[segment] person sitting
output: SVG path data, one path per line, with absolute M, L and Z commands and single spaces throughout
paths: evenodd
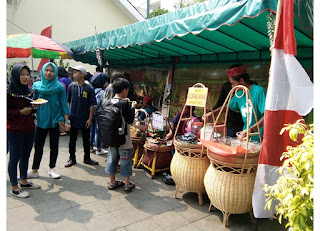
M 152 97 L 150 96 L 144 96 L 143 101 L 143 105 L 145 110 L 148 114 L 150 116 L 153 112 L 158 111 L 158 109 L 152 105 Z M 140 120 L 144 120 L 146 118 L 146 114 L 145 113 L 141 113 L 140 118 Z
M 177 126 L 182 112 L 182 110 L 181 109 L 175 116 L 171 122 L 173 126 L 172 128 L 166 136 L 165 138 L 168 140 L 172 139 L 173 137 Z M 186 120 L 183 121 L 182 120 L 177 131 L 177 135 L 182 135 L 185 133 L 187 124 L 188 121 Z M 182 118 L 185 118 L 190 117 L 190 109 L 192 110 L 192 114 L 194 112 L 195 108 L 195 107 L 190 106 L 186 106 L 184 112 L 182 116 Z

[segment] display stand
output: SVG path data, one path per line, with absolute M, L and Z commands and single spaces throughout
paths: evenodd
M 180 123 L 184 121 L 188 121 L 192 119 L 192 111 L 191 109 L 189 117 L 183 118 L 186 107 L 192 106 L 199 107 L 203 107 L 205 115 L 208 107 L 212 111 L 212 107 L 209 100 L 207 95 L 208 89 L 202 83 L 198 83 L 189 88 L 187 100 L 183 108 L 174 136 L 174 141 L 175 153 L 172 159 L 170 168 L 172 176 L 176 186 L 174 197 L 177 198 L 177 194 L 180 188 L 181 189 L 188 192 L 196 192 L 198 195 L 198 200 L 200 205 L 204 204 L 203 203 L 202 193 L 206 191 L 203 182 L 205 174 L 210 162 L 207 156 L 207 151 L 202 144 L 189 144 L 185 142 L 181 142 L 176 139 L 177 133 Z M 191 94 L 190 92 L 196 92 L 199 88 L 199 95 L 195 94 Z M 208 124 L 205 117 L 204 119 L 204 127 Z M 196 99 L 198 100 L 189 100 L 192 98 Z M 205 95 L 202 93 L 206 91 Z
M 261 141 L 262 140 L 259 126 L 257 133 L 249 133 L 247 126 L 246 143 L 246 149 L 245 153 L 238 153 L 227 156 L 213 152 L 208 149 L 208 156 L 211 163 L 204 177 L 204 185 L 210 201 L 209 212 L 213 206 L 220 210 L 223 214 L 223 225 L 224 227 L 228 226 L 229 214 L 241 214 L 250 212 L 251 218 L 253 218 L 252 211 L 252 197 L 260 151 L 253 153 L 248 153 L 249 141 L 250 135 L 259 135 Z M 227 107 L 226 114 L 226 118 L 228 113 L 230 101 L 233 96 L 233 93 L 238 93 L 242 90 L 246 97 L 247 104 L 251 98 L 250 91 L 244 86 L 235 86 L 229 93 L 222 108 Z M 258 122 L 255 110 L 252 108 L 256 123 Z M 214 124 L 214 127 L 226 126 L 226 119 L 225 124 L 221 125 Z M 221 114 L 222 109 L 216 118 L 218 119 Z M 247 117 L 247 124 L 249 127 L 249 117 Z M 247 106 L 247 115 L 249 115 L 249 109 Z
M 161 118 L 166 123 L 164 127 L 162 122 L 162 127 L 164 131 L 161 136 L 159 144 L 153 144 L 147 141 L 144 145 L 144 151 L 137 165 L 138 168 L 141 164 L 145 168 L 150 171 L 152 180 L 154 178 L 156 172 L 160 172 L 169 170 L 172 157 L 172 144 L 168 146 L 163 146 L 166 142 L 165 138 L 167 133 L 167 128 L 172 130 L 167 118 L 163 116 L 160 112 L 153 112 L 149 119 L 148 128 L 150 127 L 152 132 L 156 132 L 157 129 L 152 122 L 156 118 L 154 117 Z
M 141 131 L 143 135 L 137 136 L 135 136 L 131 134 L 131 136 L 133 147 L 133 167 L 136 168 L 139 160 L 141 157 L 143 153 L 144 145 L 146 140 L 147 132 L 147 127 L 149 119 L 149 114 L 143 109 L 137 109 L 135 115 L 136 119 L 139 115 L 139 111 L 141 113 L 145 113 L 146 117 L 146 118 L 143 125 L 142 123 L 141 125 L 142 121 L 139 121 L 139 125 L 137 125 Z

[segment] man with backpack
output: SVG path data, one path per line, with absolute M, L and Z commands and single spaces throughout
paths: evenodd
M 129 100 L 127 97 L 129 89 L 129 81 L 123 78 L 119 78 L 114 80 L 112 85 L 115 96 L 104 104 L 102 109 L 98 114 L 98 121 L 100 138 L 102 139 L 103 143 L 109 145 L 107 161 L 105 170 L 109 175 L 110 181 L 108 185 L 108 189 L 111 190 L 115 189 L 123 185 L 126 192 L 131 192 L 135 186 L 130 180 L 130 176 L 132 175 L 132 151 L 133 147 L 130 134 L 130 125 L 134 120 L 135 107 L 138 104 L 134 101 L 131 106 Z M 124 182 L 116 179 L 115 177 L 119 160 L 120 160 L 120 175 L 125 178 Z

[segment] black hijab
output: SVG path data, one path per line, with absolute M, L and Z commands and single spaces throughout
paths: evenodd
M 7 88 L 10 93 L 15 95 L 19 97 L 21 95 L 29 95 L 32 91 L 29 85 L 22 85 L 20 82 L 20 74 L 23 68 L 26 68 L 29 72 L 30 74 L 30 69 L 27 65 L 21 64 L 16 64 L 12 69 L 11 75 L 10 78 L 10 82 L 8 88 Z

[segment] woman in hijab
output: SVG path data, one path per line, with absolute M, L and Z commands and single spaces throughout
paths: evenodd
M 24 188 L 33 189 L 40 188 L 40 185 L 27 181 L 27 175 L 30 153 L 32 149 L 35 135 L 35 129 L 34 118 L 32 115 L 35 110 L 35 107 L 31 106 L 29 98 L 32 100 L 33 92 L 28 85 L 30 78 L 30 68 L 24 64 L 16 64 L 13 68 L 10 78 L 10 82 L 7 89 L 7 133 L 10 155 L 8 166 L 8 172 L 12 188 L 11 193 L 13 195 L 20 198 L 25 198 L 29 196 L 28 192 L 23 190 Z M 20 179 L 20 187 L 18 186 L 17 173 L 17 167 L 19 161 Z
M 55 179 L 59 179 L 60 175 L 55 170 L 58 153 L 59 135 L 60 135 L 59 126 L 59 121 L 64 122 L 66 131 L 70 129 L 69 110 L 67 103 L 66 94 L 65 90 L 61 83 L 58 80 L 58 70 L 55 64 L 49 62 L 43 65 L 41 72 L 41 81 L 34 83 L 33 87 L 36 99 L 41 98 L 47 100 L 48 102 L 37 109 L 37 116 L 35 140 L 35 149 L 33 161 L 32 170 L 28 172 L 28 178 L 40 177 L 38 171 L 43 154 L 43 150 L 47 134 L 49 133 L 50 137 L 50 161 L 48 175 Z

